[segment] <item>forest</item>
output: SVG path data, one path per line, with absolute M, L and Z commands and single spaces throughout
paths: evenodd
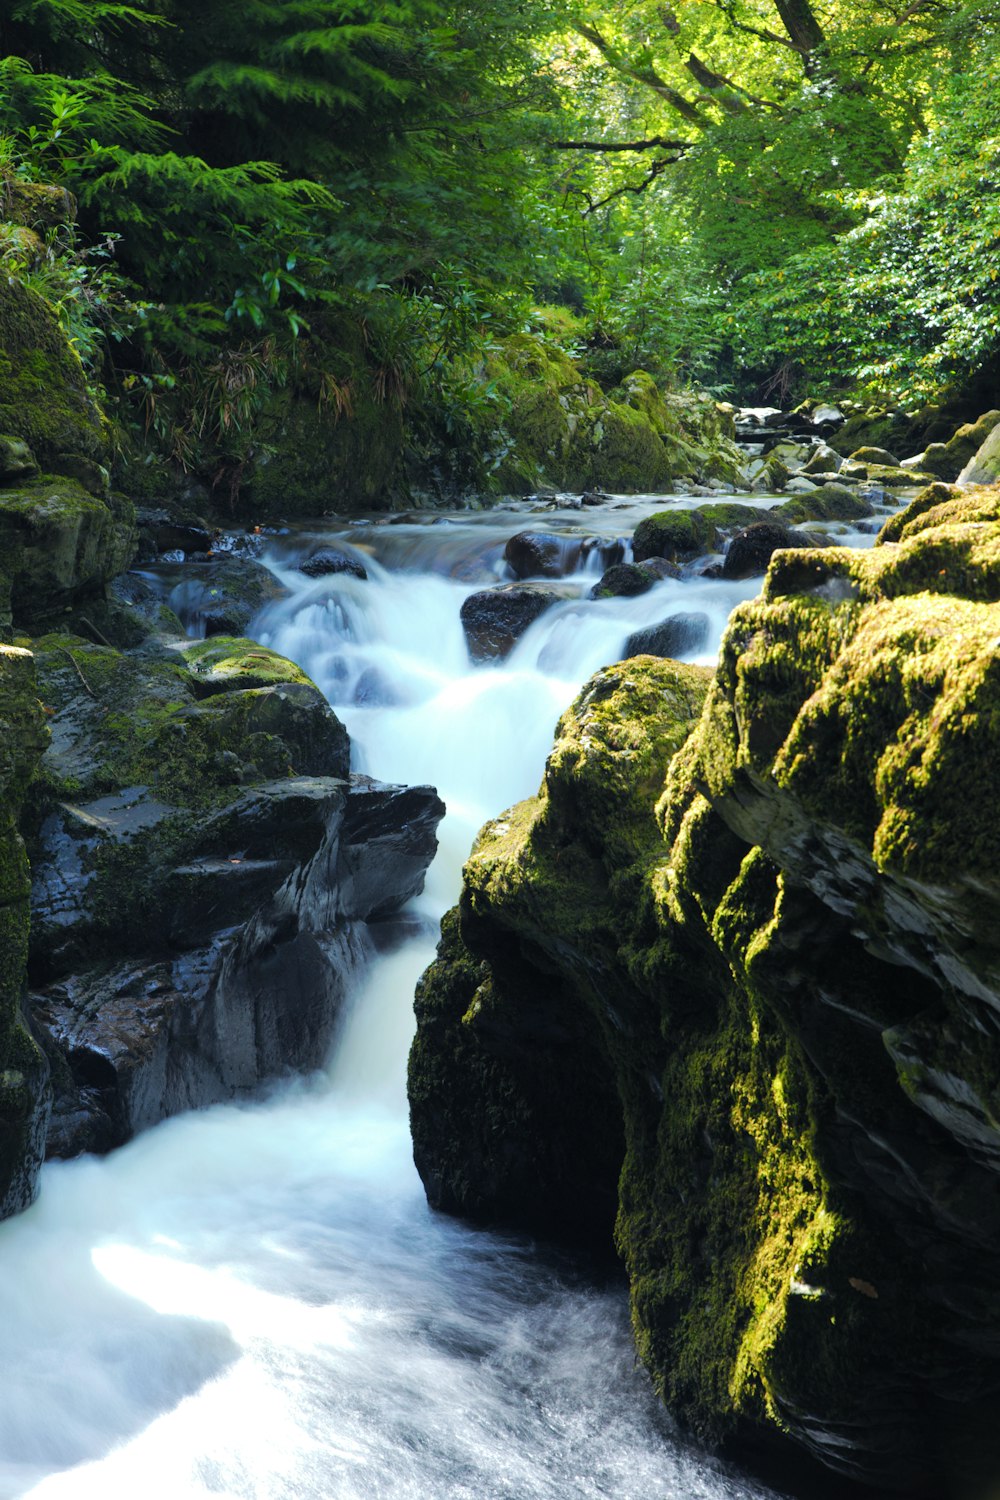
M 1000 0 L 0 0 L 0 1396 L 0 1500 L 790 1500 L 999 1500 L 1000 1345 Z
M 236 503 L 246 466 L 268 450 L 267 408 L 279 391 L 303 392 L 348 433 L 351 461 L 379 468 L 364 428 L 392 428 L 409 461 L 443 468 L 461 489 L 484 485 L 504 452 L 510 395 L 491 358 L 502 338 L 526 332 L 565 352 L 607 390 L 638 366 L 675 390 L 694 385 L 723 400 L 790 405 L 807 397 L 851 398 L 879 411 L 976 400 L 996 377 L 1000 346 L 997 7 L 988 0 L 841 4 L 834 0 L 690 0 L 583 8 L 566 0 L 385 0 L 362 8 L 342 0 L 221 0 L 209 10 L 180 0 L 24 0 L 1 7 L 0 184 L 10 202 L 42 183 L 72 193 L 77 217 L 49 210 L 31 227 L 7 227 L 0 251 L 9 270 L 54 303 L 94 385 L 113 405 L 120 451 L 199 475 Z

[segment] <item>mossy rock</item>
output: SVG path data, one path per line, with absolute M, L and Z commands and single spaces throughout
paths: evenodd
M 559 1214 L 589 1238 L 607 1223 L 612 1150 L 623 1144 L 615 1238 L 628 1270 L 637 1345 L 671 1411 L 704 1439 L 793 1445 L 849 1478 L 932 1498 L 987 1492 L 995 1477 L 995 1353 L 1000 1337 L 1000 1279 L 994 1249 L 999 1229 L 1000 816 L 993 791 L 1000 708 L 1000 487 L 958 495 L 938 485 L 888 527 L 872 551 L 838 548 L 776 554 L 761 596 L 734 611 L 699 722 L 685 739 L 676 680 L 657 678 L 640 658 L 597 675 L 562 721 L 540 795 L 486 826 L 465 871 L 461 905 L 421 989 L 410 1083 L 418 1164 L 436 1203 L 550 1233 Z
M 958 477 L 961 483 L 986 484 L 995 484 L 1000 482 L 1000 424 L 992 428 L 988 436 L 972 458 L 968 461 Z
M 946 443 L 931 443 L 922 456 L 921 469 L 947 482 L 956 481 L 964 469 L 976 456 L 1000 421 L 1000 411 L 992 410 L 979 417 L 976 422 L 963 424 Z M 982 477 L 977 477 L 977 482 L 988 482 Z
M 490 478 L 491 488 L 507 492 L 544 487 L 581 492 L 596 487 L 618 492 L 664 492 L 677 477 L 734 479 L 741 459 L 732 439 L 732 419 L 708 398 L 664 393 L 645 371 L 634 372 L 617 388 L 606 395 L 562 350 L 526 333 L 505 338 L 487 360 L 480 374 L 494 386 L 503 417 L 503 449 Z
M 101 592 L 106 584 L 129 566 L 136 539 L 134 510 L 129 502 L 117 495 L 106 501 L 91 495 L 71 479 L 45 477 L 13 488 L 0 489 L 0 575 L 4 597 L 0 601 L 0 618 L 32 626 L 65 612 L 82 599 Z
M 42 231 L 74 223 L 76 218 L 77 206 L 75 197 L 63 187 L 14 179 L 6 179 L 0 186 L 0 218 L 38 231 Z
M 780 517 L 790 526 L 816 520 L 848 522 L 869 517 L 875 513 L 871 500 L 845 485 L 830 483 L 819 486 L 810 493 L 800 495 L 773 508 L 771 514 Z
M 438 959 L 421 982 L 417 998 L 418 1030 L 410 1061 L 409 1081 L 415 1157 L 434 1203 L 472 1217 L 515 1222 L 562 1237 L 583 1238 L 607 1254 L 615 1209 L 616 1184 L 625 1147 L 615 1062 L 606 1039 L 622 1021 L 626 995 L 600 978 L 618 941 L 610 872 L 642 861 L 658 837 L 653 807 L 668 756 L 683 740 L 703 698 L 709 673 L 676 663 L 640 658 L 600 672 L 564 717 L 539 795 L 485 826 L 468 864 L 461 910 L 445 921 Z M 575 976 L 594 975 L 582 998 Z
M 276 392 L 270 399 L 258 425 L 261 451 L 241 487 L 237 503 L 240 514 L 254 519 L 389 509 L 402 498 L 404 490 L 401 467 L 405 445 L 405 431 L 401 407 L 391 399 L 381 399 L 371 390 L 363 366 L 355 379 L 355 393 L 348 410 L 319 404 L 311 394 L 290 390 Z
M 107 451 L 107 427 L 87 388 L 80 360 L 70 345 L 53 311 L 43 299 L 13 278 L 0 277 L 0 432 L 25 440 L 44 469 L 59 471 L 61 457 L 72 455 L 101 460 Z
M 679 509 L 657 512 L 640 522 L 633 539 L 633 554 L 636 562 L 658 557 L 677 562 L 687 561 L 711 551 L 715 540 L 715 526 L 701 511 Z
M 25 990 L 29 936 L 29 865 L 17 821 L 20 804 L 48 739 L 45 720 L 35 687 L 33 659 L 25 649 L 0 646 L 0 1219 L 21 1209 L 33 1199 L 42 1158 L 49 1103 L 47 1091 L 47 1065 L 22 1021 L 21 1004 Z
M 324 830 L 327 804 L 349 776 L 349 737 L 317 688 L 291 663 L 249 641 L 217 639 L 175 650 L 122 652 L 70 636 L 49 635 L 35 642 L 39 685 L 51 718 L 52 741 L 31 791 L 28 824 L 33 850 L 35 928 L 32 941 L 33 973 L 43 982 L 81 963 L 184 943 L 192 932 L 205 935 L 186 892 L 197 888 L 205 913 L 218 915 L 224 897 L 244 913 L 273 889 L 290 870 L 288 849 L 279 857 L 282 795 L 288 800 L 288 833 L 300 824 L 314 844 Z M 277 809 L 271 852 L 242 863 L 255 812 L 250 808 L 226 846 L 229 814 L 256 794 L 264 813 Z M 205 885 L 217 877 L 219 901 L 206 900 Z
M 276 653 L 248 639 L 216 636 L 183 648 L 181 654 L 184 663 L 193 676 L 193 685 L 199 696 L 240 689 L 268 687 L 278 683 L 296 683 L 315 688 L 308 676 L 292 662 Z

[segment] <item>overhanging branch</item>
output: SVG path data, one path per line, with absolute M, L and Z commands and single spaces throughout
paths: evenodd
M 587 195 L 587 206 L 585 213 L 590 215 L 617 199 L 627 195 L 639 196 L 649 188 L 666 169 L 681 160 L 681 154 L 669 157 L 661 158 L 654 161 L 645 177 L 637 183 L 624 184 L 596 202 Z
M 580 150 L 600 153 L 641 152 L 653 149 L 664 149 L 682 153 L 691 149 L 693 143 L 671 138 L 657 136 L 630 142 L 584 141 L 557 141 L 553 143 L 554 147 L 561 150 Z

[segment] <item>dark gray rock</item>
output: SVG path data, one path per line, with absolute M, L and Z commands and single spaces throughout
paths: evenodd
M 504 553 L 504 558 L 518 579 L 561 578 L 580 570 L 591 556 L 597 555 L 605 569 L 623 560 L 625 548 L 622 540 L 526 531 L 517 534 L 508 541 Z
M 368 578 L 367 570 L 358 558 L 341 549 L 326 546 L 315 549 L 299 566 L 299 571 L 312 579 L 330 575 L 345 574 L 364 580 Z
M 571 596 L 569 590 L 529 584 L 525 585 L 506 585 L 472 594 L 462 603 L 461 620 L 472 661 L 500 660 L 506 657 L 523 634 L 539 617 L 556 604 Z
M 372 945 L 367 923 L 384 924 L 421 886 L 444 809 L 433 789 L 386 787 L 362 777 L 350 781 L 348 735 L 321 694 L 294 666 L 250 641 L 216 639 L 158 657 L 98 647 L 72 637 L 38 652 L 39 686 L 55 709 L 53 742 L 43 758 L 32 830 L 32 1018 L 52 1068 L 56 1100 L 49 1153 L 108 1149 L 165 1116 L 252 1089 L 271 1076 L 323 1064 L 344 999 Z
M 666 658 L 678 658 L 702 650 L 708 641 L 710 623 L 707 615 L 700 613 L 677 613 L 658 623 L 635 632 L 627 638 L 624 653 L 624 659 L 643 654 Z
M 743 529 L 732 538 L 726 551 L 722 569 L 722 576 L 728 579 L 740 579 L 763 575 L 774 552 L 787 548 L 800 549 L 806 544 L 800 535 L 782 526 L 769 522 L 762 522 Z
M 613 597 L 631 597 L 638 596 L 648 591 L 656 580 L 655 575 L 641 565 L 622 563 L 609 568 L 590 592 L 590 598 L 595 600 Z
M 225 555 L 210 560 L 190 562 L 173 576 L 174 582 L 166 601 L 191 635 L 245 637 L 252 620 L 266 605 L 284 597 L 285 591 L 264 565 L 252 559 Z

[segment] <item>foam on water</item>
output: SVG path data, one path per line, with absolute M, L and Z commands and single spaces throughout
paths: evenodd
M 713 657 L 728 610 L 757 585 L 666 581 L 638 599 L 559 604 L 534 624 L 505 665 L 470 668 L 459 621 L 460 603 L 479 584 L 453 576 L 473 548 L 496 568 L 510 517 L 463 527 L 398 528 L 383 564 L 367 549 L 368 582 L 342 575 L 313 582 L 295 571 L 295 538 L 268 559 L 293 593 L 258 621 L 258 638 L 297 660 L 328 693 L 353 735 L 358 767 L 388 780 L 437 784 L 449 806 L 439 857 L 418 906 L 426 933 L 374 965 L 355 1000 L 330 1070 L 251 1105 L 219 1108 L 169 1121 L 111 1156 L 48 1166 L 38 1204 L 0 1229 L 0 1500 L 196 1500 L 569 1500 L 750 1500 L 763 1490 L 679 1442 L 634 1361 L 622 1288 L 599 1290 L 525 1241 L 481 1233 L 429 1213 L 411 1161 L 403 1086 L 415 981 L 433 954 L 433 922 L 458 893 L 460 865 L 481 822 L 536 789 L 558 716 L 593 669 L 616 659 L 629 632 L 679 610 L 710 615 Z

